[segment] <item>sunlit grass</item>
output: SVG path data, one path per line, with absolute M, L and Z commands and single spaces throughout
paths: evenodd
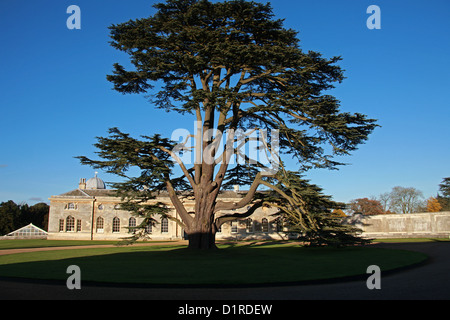
M 388 239 L 378 239 L 374 240 L 374 242 L 391 243 L 411 243 L 430 242 L 449 242 L 450 240 L 449 238 L 392 238 Z
M 100 241 L 78 240 L 56 240 L 34 239 L 16 239 L 12 240 L 0 240 L 0 250 L 9 249 L 32 248 L 54 247 L 71 246 L 99 245 L 104 245 L 115 244 L 119 241 Z

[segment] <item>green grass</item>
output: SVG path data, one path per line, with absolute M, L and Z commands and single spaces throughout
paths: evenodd
M 76 246 L 103 245 L 116 245 L 120 241 L 101 241 L 79 240 L 37 240 L 33 239 L 27 240 L 13 239 L 15 240 L 0 240 L 0 250 L 13 249 L 28 248 L 53 247 Z M 444 238 L 411 238 L 403 239 L 397 238 L 399 239 L 376 239 L 375 242 L 383 242 L 387 243 L 400 242 L 433 242 L 450 241 L 450 239 Z M 168 242 L 166 241 L 157 241 L 160 242 Z M 221 244 L 220 240 L 218 243 Z
M 449 238 L 393 238 L 389 239 L 378 239 L 374 240 L 374 242 L 393 243 L 408 243 L 427 242 L 449 242 L 450 240 Z
M 0 240 L 0 250 L 14 249 L 29 248 L 35 248 L 56 247 L 79 246 L 105 245 L 117 245 L 121 240 L 105 241 L 76 240 L 47 240 L 43 239 L 39 240 L 33 239 L 15 239 L 13 240 Z M 152 241 L 153 243 L 162 242 L 166 243 L 169 241 Z
M 47 240 L 43 239 L 39 240 L 33 239 L 16 239 L 12 240 L 0 240 L 0 250 L 10 249 L 31 248 L 55 247 L 72 246 L 97 245 L 102 245 L 117 244 L 118 241 L 95 241 L 83 240 L 79 241 L 79 240 L 75 241 L 71 240 Z
M 226 284 L 237 285 L 285 282 L 295 282 L 308 280 L 327 279 L 366 274 L 367 266 L 375 264 L 383 270 L 389 270 L 420 262 L 426 259 L 426 255 L 416 252 L 366 247 L 352 247 L 340 249 L 326 248 L 306 248 L 291 244 L 285 245 L 275 244 L 260 246 L 230 245 L 220 245 L 221 250 L 206 252 L 191 251 L 182 246 L 120 247 L 34 252 L 0 256 L 0 276 L 66 280 L 69 275 L 65 273 L 69 265 L 78 265 L 81 270 L 81 281 L 147 284 Z

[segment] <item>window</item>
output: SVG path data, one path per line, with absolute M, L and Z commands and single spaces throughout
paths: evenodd
M 120 231 L 120 219 L 117 217 L 116 216 L 113 220 L 113 224 L 112 231 L 114 233 L 119 233 Z
M 237 233 L 238 231 L 238 222 L 236 221 L 232 221 L 231 224 L 231 233 Z
M 66 219 L 66 232 L 73 232 L 75 227 L 75 220 L 72 216 L 68 216 Z
M 149 223 L 149 224 L 145 226 L 145 233 L 147 234 L 151 234 L 152 232 L 152 226 L 150 222 Z
M 135 231 L 136 223 L 136 219 L 134 217 L 130 217 L 129 220 L 129 231 L 130 233 L 134 233 Z
M 81 219 L 77 219 L 76 231 L 79 232 L 81 232 Z
M 217 230 L 217 233 L 222 233 L 222 226 L 221 224 Z
M 161 233 L 168 233 L 168 219 L 166 218 L 162 218 L 161 223 Z
M 265 217 L 263 220 L 262 218 L 262 232 L 268 232 L 269 230 L 269 226 L 268 221 Z
M 99 233 L 103 233 L 104 231 L 104 219 L 102 217 L 98 217 L 96 221 L 96 232 Z
M 71 210 L 75 210 L 76 208 L 76 207 L 75 203 L 68 203 L 67 208 L 67 209 Z
M 20 229 L 8 234 L 7 236 L 29 237 L 38 236 L 42 236 L 47 234 L 35 226 L 28 225 Z M 63 222 L 65 221 L 63 220 L 62 220 Z
M 115 211 L 116 210 L 120 210 L 120 206 L 121 205 L 117 204 L 115 205 L 114 206 Z
M 98 207 L 99 210 L 103 210 L 104 209 L 104 205 L 103 204 L 99 204 Z
M 253 233 L 253 223 L 252 219 L 248 218 L 250 219 L 247 219 L 246 224 L 246 229 L 248 230 L 245 230 L 249 233 Z
M 64 230 L 64 219 L 60 219 L 59 222 L 59 232 L 63 232 Z
M 277 232 L 282 232 L 283 230 L 283 225 L 281 219 L 277 219 L 276 224 L 276 228 Z

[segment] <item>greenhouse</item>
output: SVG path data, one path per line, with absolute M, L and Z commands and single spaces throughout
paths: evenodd
M 31 223 L 30 224 L 7 234 L 4 238 L 21 239 L 46 239 L 47 237 L 47 232 L 37 227 Z

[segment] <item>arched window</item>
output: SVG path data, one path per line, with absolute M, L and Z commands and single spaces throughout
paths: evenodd
M 231 224 L 231 233 L 237 233 L 238 231 L 238 221 L 232 221 Z
M 269 226 L 268 221 L 265 217 L 263 220 L 262 218 L 262 232 L 268 232 L 269 230 Z
M 276 228 L 277 232 L 282 232 L 283 230 L 283 221 L 282 223 L 281 219 L 277 219 L 276 224 Z
M 168 233 L 168 219 L 166 218 L 162 218 L 161 221 L 161 233 Z
M 104 205 L 103 204 L 99 204 L 98 207 L 99 210 L 103 210 L 104 209 Z
M 136 223 L 136 219 L 134 217 L 130 217 L 129 220 L 129 229 L 130 227 L 129 231 L 130 233 L 134 233 L 135 231 Z
M 71 210 L 75 210 L 76 208 L 76 207 L 75 203 L 68 203 L 67 208 L 67 209 Z
M 147 234 L 151 234 L 152 232 L 152 225 L 150 221 L 149 224 L 145 226 L 145 233 Z
M 119 233 L 120 231 L 120 219 L 118 217 L 114 217 L 113 220 L 112 232 L 115 233 Z
M 66 232 L 73 232 L 75 227 L 75 221 L 74 217 L 70 216 L 69 215 L 66 219 Z
M 246 221 L 246 228 L 248 233 L 253 233 L 253 223 L 252 219 L 248 218 Z
M 102 217 L 98 217 L 96 221 L 96 232 L 99 233 L 103 233 L 104 231 L 104 219 Z

